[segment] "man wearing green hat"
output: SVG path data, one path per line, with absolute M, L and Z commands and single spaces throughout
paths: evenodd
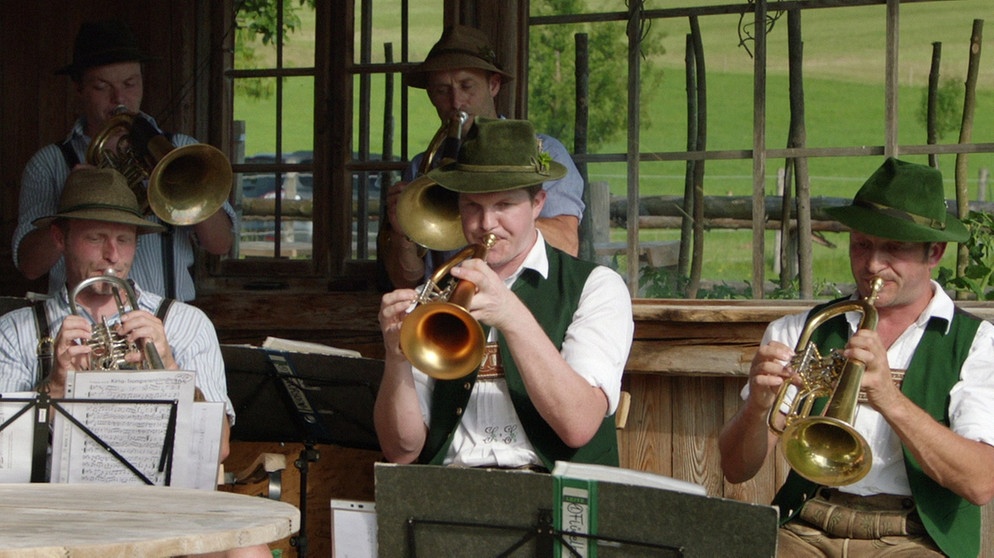
M 461 111 L 467 116 L 461 128 L 463 137 L 468 132 L 477 117 L 498 118 L 496 99 L 502 86 L 514 78 L 499 65 L 496 54 L 485 33 L 478 29 L 463 25 L 453 25 L 446 28 L 423 62 L 404 74 L 404 83 L 410 87 L 424 89 L 442 122 L 447 123 Z M 583 213 L 583 180 L 569 153 L 559 140 L 540 133 L 542 149 L 565 168 L 565 175 L 546 181 L 543 187 L 546 191 L 546 202 L 537 221 L 548 243 L 573 255 L 579 251 L 578 227 Z M 404 176 L 404 182 L 393 185 L 387 200 L 388 220 L 380 235 L 380 258 L 394 287 L 416 286 L 438 265 L 447 259 L 452 253 L 423 252 L 407 238 L 407 233 L 395 218 L 396 199 L 407 183 L 415 178 L 422 166 L 423 153 L 414 157 Z M 437 153 L 432 163 L 438 164 L 447 154 Z
M 581 261 L 547 244 L 536 223 L 546 198 L 541 183 L 562 176 L 566 169 L 539 152 L 532 125 L 526 121 L 479 119 L 460 149 L 457 161 L 430 172 L 429 177 L 458 194 L 458 208 L 464 234 L 470 243 L 482 244 L 491 233 L 497 240 L 482 259 L 468 258 L 449 272 L 455 280 L 470 282 L 477 289 L 466 309 L 484 328 L 487 346 L 480 366 L 461 379 L 435 379 L 412 367 L 400 347 L 400 328 L 418 294 L 413 289 L 399 289 L 383 296 L 379 317 L 385 345 L 385 370 L 373 413 L 381 448 L 388 460 L 401 463 L 415 462 L 475 467 L 552 468 L 556 460 L 618 465 L 618 452 L 613 417 L 619 399 L 621 377 L 630 347 L 633 330 L 630 296 L 620 275 L 608 268 Z
M 792 470 L 773 502 L 782 511 L 778 556 L 928 556 L 977 557 L 980 543 L 980 507 L 994 498 L 994 345 L 994 326 L 958 309 L 930 275 L 943 256 L 947 242 L 965 242 L 970 235 L 963 224 L 947 213 L 941 174 L 930 167 L 888 158 L 860 189 L 850 205 L 829 210 L 837 220 L 851 229 L 849 249 L 852 273 L 858 288 L 852 299 L 868 298 L 875 278 L 884 281 L 874 304 L 879 319 L 875 329 L 859 328 L 861 312 L 849 312 L 827 320 L 810 335 L 822 355 L 838 348 L 848 360 L 866 364 L 853 427 L 866 441 L 872 454 L 871 466 L 863 479 L 835 488 L 820 486 Z M 783 317 L 770 324 L 752 363 L 741 409 L 725 426 L 718 438 L 725 479 L 738 484 L 755 476 L 778 441 L 766 422 L 783 383 L 791 380 L 793 351 L 810 313 Z

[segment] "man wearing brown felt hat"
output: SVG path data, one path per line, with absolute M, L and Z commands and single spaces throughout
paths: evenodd
M 423 62 L 404 74 L 404 83 L 411 87 L 424 89 L 444 126 L 462 112 L 467 116 L 460 129 L 464 138 L 477 118 L 499 118 L 495 100 L 503 85 L 512 80 L 513 76 L 502 68 L 486 35 L 479 29 L 462 25 L 454 25 L 446 28 Z M 569 153 L 559 140 L 539 133 L 543 152 L 565 167 L 566 173 L 561 177 L 544 182 L 547 199 L 537 223 L 549 243 L 573 255 L 577 255 L 579 248 L 578 228 L 583 212 L 583 181 Z M 411 241 L 396 218 L 396 203 L 401 191 L 420 174 L 426 154 L 422 153 L 414 157 L 401 182 L 391 186 L 387 199 L 387 223 L 383 227 L 379 238 L 380 258 L 394 287 L 410 287 L 421 283 L 437 265 L 449 258 L 453 252 L 430 246 L 427 255 Z M 455 158 L 455 153 L 437 153 L 431 161 L 433 167 L 441 163 L 444 158 Z
M 738 484 L 755 476 L 776 445 L 808 446 L 812 457 L 801 458 L 805 451 L 789 452 L 799 459 L 773 501 L 781 510 L 778 549 L 779 557 L 820 556 L 896 556 L 974 558 L 979 554 L 982 506 L 994 499 L 994 349 L 994 326 L 958 308 L 931 276 L 950 242 L 967 241 L 970 231 L 947 210 L 941 172 L 925 165 L 889 158 L 865 182 L 850 204 L 827 211 L 850 229 L 849 254 L 856 290 L 851 299 L 872 301 L 872 310 L 841 306 L 852 310 L 837 315 L 821 305 L 806 313 L 785 317 L 771 323 L 753 360 L 741 410 L 725 425 L 718 440 L 725 479 Z M 767 424 L 773 410 L 773 425 L 804 424 L 804 418 L 786 419 L 782 408 L 774 408 L 785 382 L 801 383 L 793 373 L 808 368 L 795 359 L 795 346 L 805 333 L 824 358 L 834 349 L 847 361 L 864 367 L 855 401 L 833 401 L 829 410 L 855 405 L 854 422 L 843 429 L 847 417 L 829 415 L 840 433 L 851 427 L 853 434 L 817 438 L 777 436 Z M 812 416 L 819 414 L 828 397 L 815 395 Z M 820 323 L 812 332 L 804 325 L 816 314 Z M 876 325 L 863 321 L 867 313 L 876 313 Z M 788 388 L 782 407 L 790 405 L 793 394 Z M 830 428 L 819 423 L 811 431 Z M 804 378 L 818 378 L 814 370 Z
M 162 226 L 146 219 L 124 176 L 112 169 L 80 168 L 70 174 L 56 211 L 32 222 L 37 230 L 49 236 L 66 263 L 67 278 L 57 294 L 30 307 L 15 310 L 0 317 L 0 393 L 44 390 L 55 399 L 64 397 L 69 372 L 103 368 L 94 347 L 87 342 L 96 337 L 96 324 L 105 324 L 129 344 L 153 344 L 164 369 L 194 371 L 196 387 L 205 400 L 224 403 L 225 409 L 219 460 L 223 461 L 229 452 L 229 433 L 235 414 L 228 395 L 220 346 L 212 322 L 199 308 L 177 301 L 173 302 L 143 289 L 142 284 L 133 282 L 130 271 L 139 245 L 161 232 Z M 262 558 L 272 556 L 265 544 L 211 554 L 220 557 Z M 133 301 L 110 282 L 98 281 L 86 288 L 76 288 L 90 279 L 111 276 L 130 283 L 136 297 Z M 131 351 L 119 358 L 136 366 L 144 359 L 142 351 Z M 110 369 L 126 370 L 129 364 L 119 363 Z M 119 295 L 125 311 L 117 305 Z

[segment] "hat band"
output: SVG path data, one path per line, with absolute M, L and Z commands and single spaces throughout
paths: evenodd
M 481 52 L 463 48 L 442 48 L 430 53 L 428 57 L 430 59 L 445 54 L 462 54 L 477 58 L 486 62 L 496 67 L 496 54 L 492 51 Z
M 945 230 L 946 227 L 944 222 L 934 219 L 917 215 L 891 207 L 865 200 L 854 200 L 853 205 L 867 208 L 891 217 L 910 222 L 936 230 Z
M 548 163 L 535 158 L 532 158 L 532 165 L 481 165 L 461 163 L 452 164 L 452 168 L 462 171 L 484 173 L 507 173 L 505 172 L 535 173 L 544 176 L 550 176 L 550 168 Z
M 70 207 L 63 210 L 58 213 L 57 216 L 63 217 L 72 212 L 85 210 L 98 209 L 102 209 L 126 212 L 139 218 L 144 219 L 144 216 L 138 211 L 119 205 L 96 203 L 89 204 L 81 204 Z

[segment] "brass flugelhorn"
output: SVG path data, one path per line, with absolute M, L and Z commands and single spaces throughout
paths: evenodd
M 875 278 L 871 283 L 871 291 L 865 299 L 837 302 L 809 316 L 796 346 L 791 365 L 801 382 L 786 411 L 781 409 L 793 383 L 786 380 L 780 390 L 768 417 L 769 428 L 780 437 L 781 452 L 792 468 L 801 476 L 815 483 L 828 486 L 842 486 L 857 482 L 869 472 L 872 462 L 872 453 L 869 445 L 853 426 L 862 376 L 866 364 L 855 359 L 845 359 L 839 350 L 833 350 L 826 357 L 822 357 L 810 339 L 815 330 L 830 318 L 853 311 L 862 313 L 859 329 L 876 329 L 878 317 L 874 304 L 883 283 L 882 278 Z M 811 408 L 816 398 L 831 396 L 821 415 L 810 416 Z M 782 430 L 776 423 L 780 415 L 784 416 Z
M 107 324 L 106 318 L 101 317 L 99 323 L 92 323 L 92 336 L 87 342 L 91 349 L 89 370 L 127 370 L 138 369 L 161 370 L 165 368 L 155 344 L 142 339 L 137 343 L 128 341 L 126 337 L 116 332 L 114 327 Z M 119 314 L 138 309 L 137 298 L 133 288 L 129 282 L 108 272 L 108 274 L 87 278 L 75 287 L 69 297 L 69 303 L 72 314 L 79 315 L 76 299 L 81 292 L 98 283 L 110 283 Z M 126 355 L 131 352 L 141 352 L 143 359 L 137 364 L 126 361 Z M 126 294 L 129 306 L 125 306 L 121 296 L 122 291 Z
M 400 333 L 400 343 L 403 353 L 413 366 L 435 379 L 448 380 L 462 378 L 481 365 L 486 340 L 480 323 L 470 315 L 468 308 L 476 289 L 475 284 L 464 280 L 458 281 L 450 277 L 443 288 L 442 283 L 449 274 L 451 269 L 465 260 L 472 258 L 484 259 L 487 253 L 496 241 L 496 235 L 488 234 L 482 244 L 469 244 L 437 269 L 422 289 L 413 309 L 402 321 Z
M 125 176 L 143 209 L 149 209 L 164 222 L 173 225 L 193 225 L 203 221 L 218 211 L 229 197 L 233 181 L 233 173 L 229 160 L 221 151 L 210 145 L 201 143 L 177 147 L 141 113 L 133 113 L 121 106 L 92 140 L 86 152 L 86 162 L 97 167 L 115 169 Z M 117 144 L 110 148 L 112 140 Z M 147 191 L 144 184 L 148 180 Z
M 463 126 L 468 118 L 467 112 L 458 111 L 439 128 L 424 154 L 419 169 L 420 176 L 404 187 L 397 201 L 397 216 L 398 224 L 410 240 L 425 248 L 444 251 L 457 249 L 465 245 L 466 240 L 463 234 L 458 208 L 458 194 L 442 187 L 425 175 L 438 162 L 454 160 L 458 153 Z

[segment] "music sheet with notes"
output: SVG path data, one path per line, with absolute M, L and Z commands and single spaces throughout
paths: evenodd
M 6 428 L 0 431 L 0 483 L 10 483 L 29 482 L 31 478 L 33 431 L 33 423 L 35 414 L 32 410 L 20 415 L 16 420 L 12 419 L 28 404 L 24 402 L 5 401 L 5 399 L 33 399 L 37 394 L 33 392 L 8 392 L 0 395 L 0 424 L 7 424 Z M 7 425 L 8 419 L 13 421 Z
M 63 403 L 72 416 L 99 437 L 100 442 L 57 412 L 53 424 L 51 482 L 76 482 L 144 484 L 144 480 L 112 454 L 112 449 L 155 485 L 165 485 L 189 488 L 210 488 L 216 485 L 223 403 L 194 403 L 194 373 L 189 371 L 119 371 L 89 372 L 70 373 L 65 399 L 93 399 L 93 403 L 83 402 Z M 164 465 L 164 453 L 171 420 L 175 420 L 171 469 Z M 177 406 L 173 415 L 172 401 Z

